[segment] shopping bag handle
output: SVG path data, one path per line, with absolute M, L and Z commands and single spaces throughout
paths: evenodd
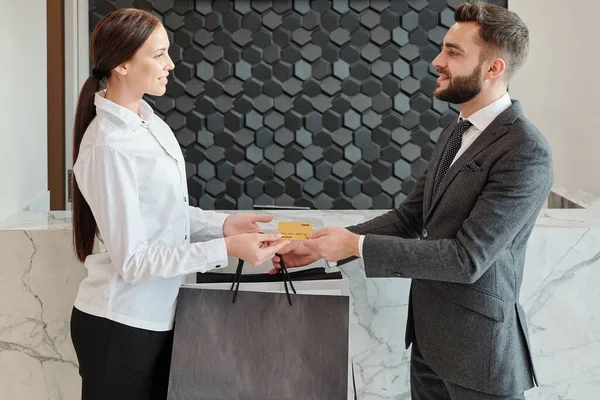
M 340 271 L 330 272 L 325 272 L 325 267 L 314 267 L 307 269 L 303 269 L 299 271 L 292 271 L 288 270 L 289 277 L 293 281 L 329 280 L 340 279 L 344 279 Z M 196 283 L 217 283 L 222 282 L 227 283 L 231 283 L 235 274 L 235 266 L 234 270 L 230 273 L 210 272 L 198 273 L 196 277 Z M 242 274 L 240 278 L 240 282 L 256 283 L 271 282 L 281 282 L 283 279 L 283 274 L 276 274 L 272 275 L 268 273 L 259 273 L 257 274 L 246 275 Z
M 280 261 L 281 268 L 278 271 L 279 274 L 283 274 L 283 281 L 285 289 L 288 302 L 291 307 L 292 304 L 291 297 L 288 288 L 288 282 L 294 294 L 298 294 L 297 293 L 290 278 L 289 274 L 281 256 L 278 254 Z M 236 302 L 237 294 L 239 290 L 239 286 L 241 279 L 242 272 L 244 264 L 244 260 L 239 259 L 238 264 L 232 285 L 230 289 L 234 291 L 232 304 Z

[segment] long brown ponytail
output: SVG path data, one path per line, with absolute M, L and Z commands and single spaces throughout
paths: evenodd
M 157 26 L 161 24 L 160 20 L 146 11 L 134 9 L 119 9 L 108 14 L 100 21 L 93 31 L 90 42 L 90 59 L 94 66 L 92 75 L 84 83 L 80 93 L 76 109 L 73 137 L 73 164 L 77 161 L 81 142 L 86 130 L 96 115 L 94 101 L 95 93 L 100 90 L 100 81 L 109 79 L 113 68 L 131 59 Z M 74 249 L 78 259 L 83 262 L 87 256 L 92 253 L 97 227 L 92 211 L 79 190 L 74 174 L 72 180 L 72 217 Z

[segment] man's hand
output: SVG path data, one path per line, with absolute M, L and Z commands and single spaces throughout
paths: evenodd
M 274 268 L 269 271 L 270 274 L 276 274 L 281 267 L 281 260 L 282 258 L 286 268 L 292 268 L 305 266 L 314 262 L 321 258 L 314 251 L 304 246 L 303 241 L 292 241 L 292 242 L 280 250 L 272 259 Z
M 273 216 L 250 214 L 232 214 L 227 217 L 222 227 L 224 237 L 228 237 L 248 233 L 258 233 L 263 232 L 263 229 L 256 224 L 259 223 L 267 223 L 273 220 Z
M 308 240 L 304 241 L 304 246 L 311 250 L 327 261 L 332 262 L 336 262 L 353 256 L 360 257 L 358 245 L 360 236 L 342 227 L 330 227 L 308 235 Z

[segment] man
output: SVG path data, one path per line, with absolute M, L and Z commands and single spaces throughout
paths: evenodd
M 406 336 L 406 348 L 412 343 L 411 366 L 411 391 L 413 400 L 458 399 L 524 399 L 524 391 L 534 386 L 535 378 L 528 341 L 525 314 L 519 302 L 527 241 L 553 182 L 551 154 L 547 141 L 524 115 L 519 102 L 510 99 L 507 90 L 509 80 L 524 62 L 528 51 L 529 36 L 527 27 L 517 15 L 506 9 L 483 3 L 459 5 L 455 13 L 455 22 L 446 35 L 441 52 L 433 62 L 439 73 L 435 94 L 439 99 L 460 105 L 460 118 L 442 132 L 431 158 L 429 166 L 401 207 L 365 223 L 348 228 L 331 227 L 315 233 L 303 245 L 291 247 L 281 256 L 288 267 L 301 266 L 315 261 L 320 257 L 343 264 L 355 257 L 363 257 L 367 277 L 399 277 L 412 278 Z M 277 268 L 281 258 L 275 257 L 272 261 Z

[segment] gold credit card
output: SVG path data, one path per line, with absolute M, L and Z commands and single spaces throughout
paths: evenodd
M 278 222 L 278 233 L 282 234 L 282 240 L 307 240 L 306 234 L 312 233 L 312 223 L 308 222 Z

